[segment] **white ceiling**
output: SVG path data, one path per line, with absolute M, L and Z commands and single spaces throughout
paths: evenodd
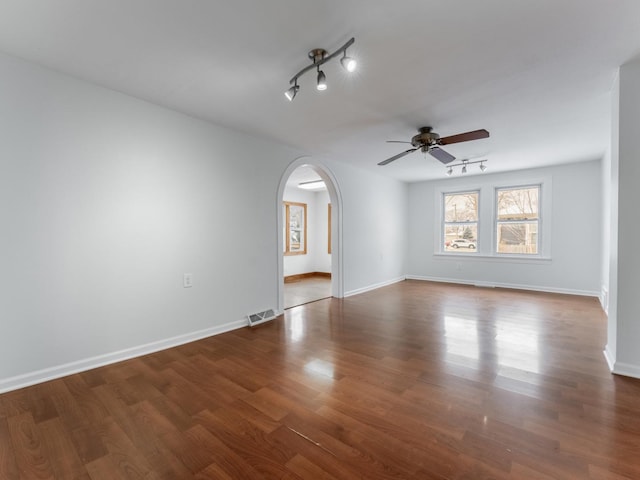
M 443 136 L 486 127 L 492 138 L 447 147 L 457 158 L 487 158 L 492 172 L 599 158 L 607 146 L 610 103 L 609 94 L 617 67 L 640 53 L 640 1 L 636 0 L 402 0 L 373 2 L 364 0 L 238 0 L 216 1 L 188 0 L 0 0 L 0 50 L 78 77 L 219 124 L 301 148 L 312 157 L 334 159 L 407 181 L 444 177 L 444 168 L 434 158 L 416 152 L 382 168 L 376 163 L 407 148 L 403 145 L 385 143 L 386 139 L 409 140 L 419 126 L 430 125 Z M 336 60 L 325 66 L 329 87 L 324 93 L 315 91 L 313 71 L 301 78 L 299 94 L 291 104 L 283 97 L 290 78 L 308 63 L 307 51 L 319 47 L 334 51 L 352 36 L 357 40 L 348 53 L 358 58 L 360 69 L 348 78 Z

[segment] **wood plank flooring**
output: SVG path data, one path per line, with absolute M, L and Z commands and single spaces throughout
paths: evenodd
M 319 276 L 314 276 L 300 279 L 296 281 L 284 284 L 284 308 L 286 309 L 319 300 L 331 297 L 331 278 Z
M 165 351 L 0 395 L 0 479 L 274 479 L 640 479 L 640 381 L 609 374 L 602 352 L 606 339 L 606 319 L 594 298 L 407 281 L 346 299 L 328 299 L 288 310 L 285 316 L 253 329 L 242 329 Z

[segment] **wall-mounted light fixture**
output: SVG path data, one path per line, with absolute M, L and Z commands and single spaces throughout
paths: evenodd
M 327 90 L 326 74 L 319 68 L 325 63 L 343 53 L 340 63 L 347 72 L 354 72 L 357 67 L 357 61 L 353 58 L 348 56 L 346 51 L 356 40 L 352 38 L 344 44 L 344 45 L 334 52 L 330 54 L 325 50 L 320 48 L 311 50 L 308 54 L 313 63 L 304 68 L 291 78 L 290 83 L 291 87 L 285 92 L 285 96 L 290 102 L 294 99 L 300 87 L 298 85 L 298 78 L 314 68 L 317 70 L 317 90 L 322 91 Z
M 461 174 L 466 174 L 468 165 L 476 164 L 480 164 L 479 168 L 483 173 L 488 167 L 484 164 L 489 160 L 483 159 L 485 160 L 470 161 L 466 160 L 462 160 L 461 163 L 456 164 L 452 165 L 447 165 L 446 174 L 447 176 L 451 176 L 454 172 L 453 168 L 461 166 Z

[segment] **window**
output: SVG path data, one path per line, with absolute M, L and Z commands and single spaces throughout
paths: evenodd
M 298 255 L 307 253 L 307 227 L 307 205 L 303 203 L 289 202 L 283 202 L 284 207 L 285 229 L 284 235 L 285 237 L 285 246 L 284 255 Z
M 472 192 L 450 193 L 443 194 L 443 203 L 444 207 L 443 216 L 444 221 L 443 230 L 443 250 L 447 252 L 477 252 L 478 222 L 478 204 L 479 192 L 473 190 Z
M 540 185 L 513 188 L 501 188 L 496 190 L 496 252 L 502 254 L 539 255 L 539 211 Z

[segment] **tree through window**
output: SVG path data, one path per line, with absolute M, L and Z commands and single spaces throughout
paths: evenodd
M 496 249 L 497 253 L 512 254 L 539 254 L 539 209 L 540 185 L 514 188 L 497 189 L 496 202 L 497 200 L 496 237 L 497 242 Z

